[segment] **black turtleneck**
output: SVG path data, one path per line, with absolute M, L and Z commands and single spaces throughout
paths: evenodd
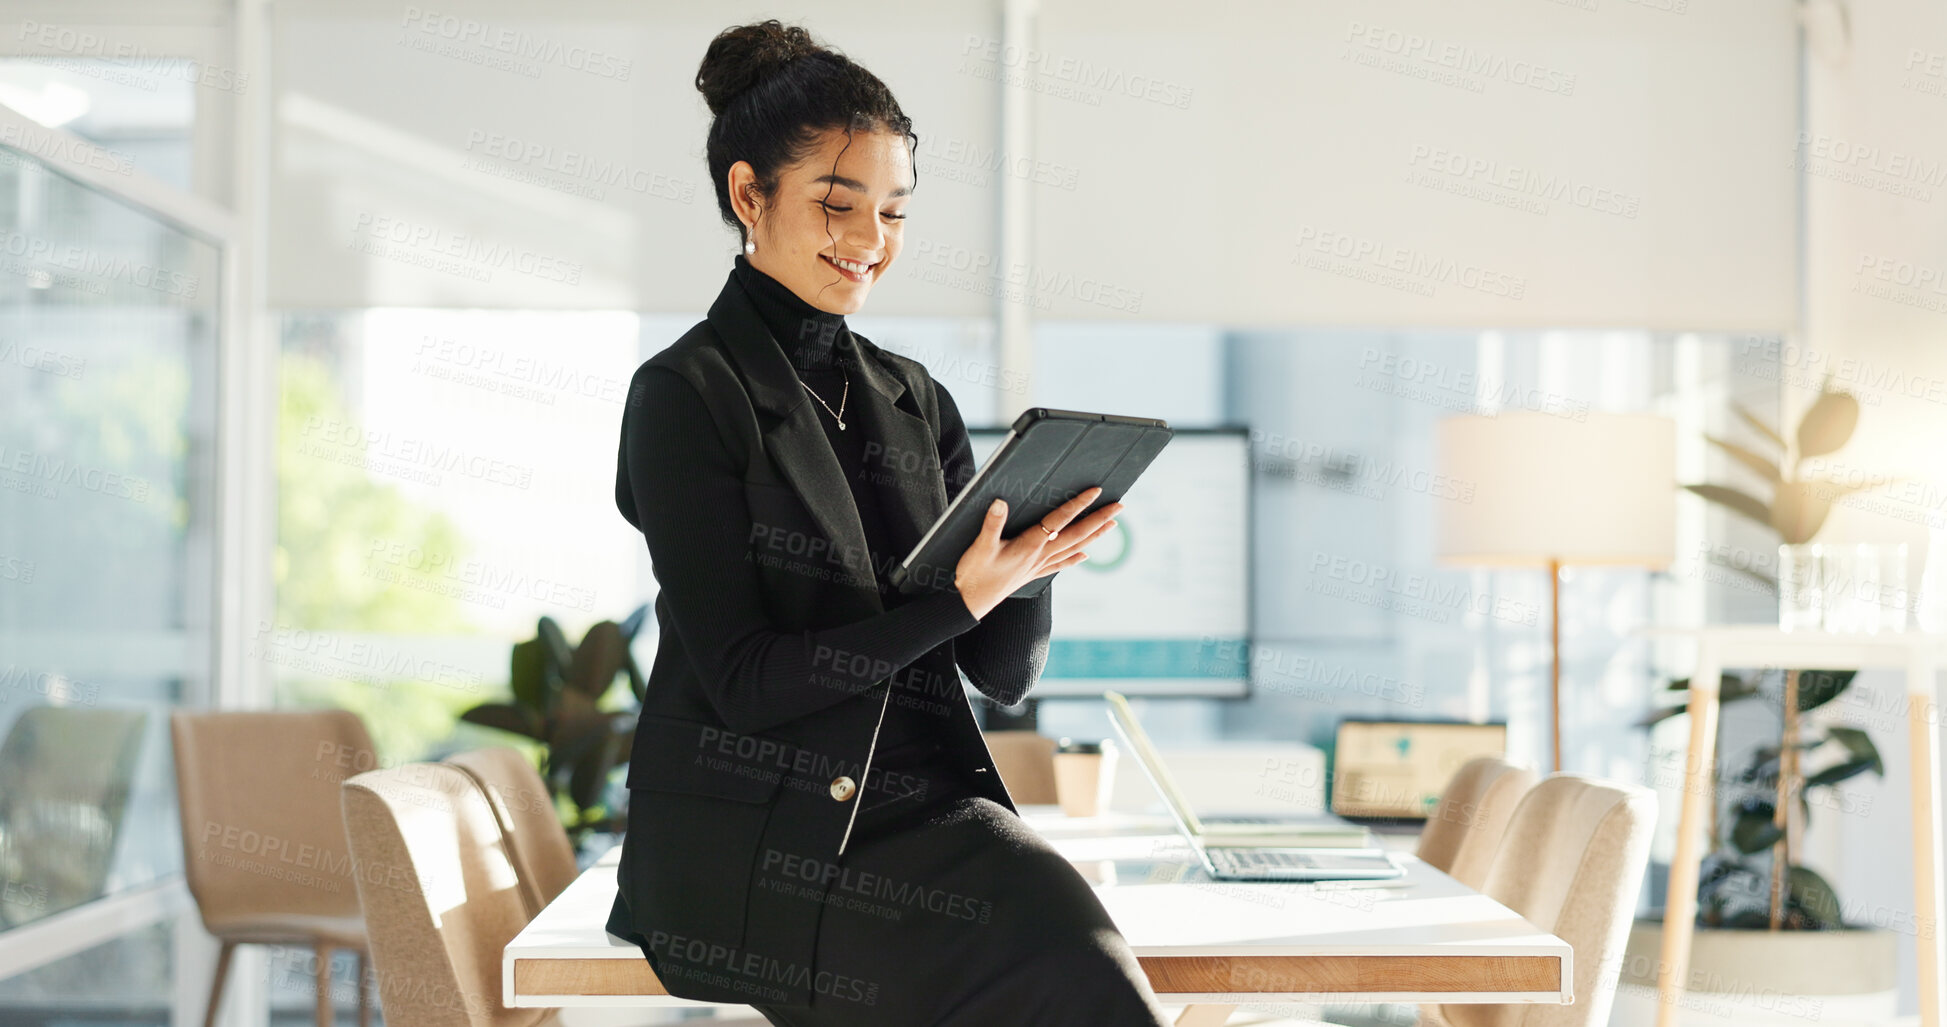
M 879 425 L 872 423 L 857 392 L 865 387 L 852 372 L 859 355 L 843 316 L 811 306 L 788 287 L 755 267 L 741 254 L 735 258 L 734 274 L 747 290 L 759 314 L 806 387 L 819 398 L 810 399 L 849 486 L 862 525 L 883 606 L 890 611 L 918 597 L 901 592 L 888 582 L 890 568 L 906 554 L 897 544 L 885 513 L 884 476 L 870 473 L 866 452 L 868 442 L 879 437 Z M 885 767 L 911 765 L 930 753 L 936 744 L 938 718 L 919 711 L 922 703 L 937 706 L 937 695 L 901 704 L 897 692 L 887 708 L 876 749 L 875 763 Z M 843 413 L 845 428 L 840 430 L 835 412 Z
M 836 411 L 844 403 L 846 431 L 818 401 L 808 397 L 848 482 L 880 584 L 884 613 L 852 623 L 813 631 L 779 632 L 763 613 L 763 597 L 720 566 L 721 554 L 740 551 L 747 543 L 749 510 L 739 467 L 716 430 L 701 394 L 676 371 L 647 363 L 637 374 L 623 419 L 616 492 L 619 511 L 646 536 L 656 575 L 704 680 L 714 685 L 710 698 L 754 731 L 821 710 L 846 694 L 828 686 L 806 687 L 817 648 L 872 655 L 874 667 L 899 666 L 873 761 L 880 766 L 898 766 L 925 759 L 953 707 L 923 685 L 917 663 L 928 652 L 952 640 L 958 668 L 984 695 L 1020 697 L 1037 681 L 1048 652 L 1053 587 L 1032 598 L 1004 600 L 983 618 L 974 618 L 957 589 L 910 596 L 884 585 L 889 563 L 905 555 L 885 516 L 881 490 L 900 487 L 894 478 L 866 474 L 865 446 L 878 435 L 860 395 L 857 361 L 867 359 L 840 315 L 817 309 L 739 256 L 725 286 L 740 285 L 805 384 Z M 938 386 L 940 457 L 950 500 L 976 472 L 965 425 L 949 391 Z M 855 683 L 861 693 L 885 674 L 875 670 Z

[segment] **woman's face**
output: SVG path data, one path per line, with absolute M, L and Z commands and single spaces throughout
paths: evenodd
M 806 302 L 828 313 L 849 314 L 860 310 L 873 283 L 883 275 L 901 249 L 904 216 L 913 182 L 912 163 L 904 137 L 883 131 L 846 133 L 836 129 L 825 132 L 818 147 L 799 165 L 782 170 L 774 202 L 760 207 L 751 166 L 741 160 L 730 168 L 730 192 L 736 210 L 758 248 L 746 257 L 753 266 L 785 285 Z

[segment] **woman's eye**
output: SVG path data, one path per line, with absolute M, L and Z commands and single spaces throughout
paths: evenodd
M 884 216 L 890 220 L 897 221 L 902 221 L 906 219 L 908 215 L 901 213 L 888 213 Z
M 853 208 L 849 207 L 841 207 L 828 203 L 821 204 L 827 212 L 838 213 L 843 213 L 848 212 Z

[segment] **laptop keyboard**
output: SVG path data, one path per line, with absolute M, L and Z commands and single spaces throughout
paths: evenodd
M 1313 868 L 1317 863 L 1307 854 L 1275 849 L 1222 849 L 1214 860 L 1220 864 L 1241 868 L 1276 867 Z

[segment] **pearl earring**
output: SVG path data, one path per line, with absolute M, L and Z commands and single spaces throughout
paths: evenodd
M 753 254 L 756 249 L 756 243 L 752 240 L 747 240 L 744 246 L 745 254 Z

